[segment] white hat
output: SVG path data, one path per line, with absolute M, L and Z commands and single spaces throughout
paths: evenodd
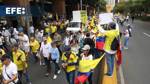
M 90 46 L 89 45 L 85 45 L 82 49 L 83 50 L 90 50 Z

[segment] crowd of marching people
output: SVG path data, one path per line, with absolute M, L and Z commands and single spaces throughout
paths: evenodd
M 23 27 L 16 28 L 10 27 L 6 25 L 1 25 L 0 40 L 0 59 L 1 57 L 0 65 L 0 69 L 1 83 L 4 84 L 24 84 L 22 81 L 22 76 L 25 76 L 26 80 L 26 84 L 30 84 L 32 83 L 30 79 L 30 74 L 28 73 L 29 59 L 33 59 L 32 61 L 41 65 L 46 66 L 45 75 L 48 78 L 51 72 L 51 63 L 55 64 L 54 65 L 55 71 L 52 79 L 56 79 L 62 70 L 66 73 L 66 78 L 69 84 L 75 84 L 77 80 L 76 81 L 76 76 L 87 75 L 87 79 L 82 83 L 88 83 L 86 82 L 87 80 L 89 84 L 93 84 L 93 78 L 92 76 L 94 72 L 94 68 L 89 68 L 91 69 L 84 72 L 83 72 L 78 69 L 79 67 L 79 61 L 82 60 L 93 60 L 97 58 L 104 53 L 105 53 L 106 60 L 108 69 L 107 73 L 105 75 L 111 77 L 113 73 L 114 64 L 115 60 L 115 56 L 117 52 L 118 48 L 120 51 L 120 40 L 121 36 L 119 30 L 119 26 L 114 22 L 110 23 L 106 29 L 105 31 L 99 24 L 98 26 L 98 21 L 95 16 L 92 18 L 86 23 L 88 24 L 83 24 L 82 31 L 81 31 L 74 33 L 69 31 L 65 31 L 67 25 L 67 21 L 63 20 L 59 21 L 54 21 L 46 20 L 42 21 L 40 27 L 42 28 L 37 29 L 34 27 L 32 23 L 28 29 L 28 33 L 25 33 Z M 128 41 L 130 36 L 131 38 L 131 27 L 129 24 L 123 33 L 125 36 L 124 48 L 128 50 Z

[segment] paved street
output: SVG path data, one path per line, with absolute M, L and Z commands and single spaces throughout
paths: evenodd
M 125 84 L 149 84 L 150 76 L 149 72 L 150 70 L 150 66 L 149 68 L 150 64 L 150 23 L 146 22 L 139 21 L 135 21 L 135 23 L 133 25 L 134 29 L 133 27 L 133 36 L 130 40 L 129 45 L 129 49 L 124 51 L 123 60 L 124 60 L 123 63 L 123 72 L 125 80 Z
M 67 84 L 67 82 L 65 76 L 63 72 L 60 73 L 62 74 L 59 74 L 57 79 L 55 80 L 52 79 L 54 74 L 55 73 L 50 73 L 52 74 L 48 77 L 46 77 L 44 76 L 46 71 L 45 72 L 46 68 L 47 67 L 41 66 L 38 64 L 33 64 L 32 62 L 32 65 L 30 65 L 29 73 L 31 77 L 32 84 Z M 54 72 L 53 70 L 52 72 Z

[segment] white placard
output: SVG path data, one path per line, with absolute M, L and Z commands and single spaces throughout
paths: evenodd
M 109 24 L 107 23 L 113 22 L 113 13 L 102 13 L 104 14 L 99 14 L 99 24 Z

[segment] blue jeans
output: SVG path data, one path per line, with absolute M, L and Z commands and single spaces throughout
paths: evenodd
M 66 77 L 69 84 L 74 84 L 75 76 L 75 71 L 70 71 L 72 72 L 66 72 Z
M 108 73 L 111 77 L 112 76 L 114 67 L 114 62 L 115 54 L 110 54 L 106 52 L 105 57 L 106 55 L 107 68 L 107 75 Z
M 129 37 L 125 37 L 124 43 L 124 47 L 128 47 Z
M 59 64 L 55 62 L 57 61 L 56 60 L 52 60 L 54 64 L 55 68 L 55 75 L 59 74 L 58 73 L 57 74 L 58 70 L 60 70 Z
M 26 82 L 30 82 L 29 74 L 27 70 L 26 73 L 23 73 L 22 69 L 21 71 L 18 71 L 18 75 L 20 83 L 22 84 L 22 77 L 24 74 L 26 81 Z

